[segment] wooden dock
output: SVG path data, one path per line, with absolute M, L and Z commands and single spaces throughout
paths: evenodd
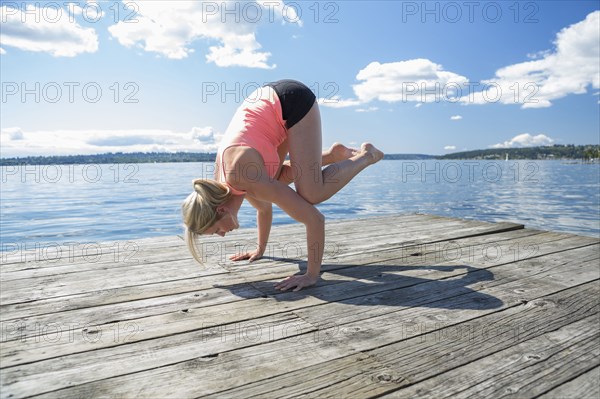
M 277 292 L 274 283 L 305 268 L 306 253 L 303 225 L 274 226 L 265 258 L 250 264 L 229 262 L 228 256 L 252 245 L 256 232 L 252 228 L 203 241 L 207 261 L 204 268 L 193 262 L 181 238 L 174 236 L 99 245 L 72 244 L 70 250 L 54 248 L 15 249 L 2 254 L 0 297 L 2 333 L 0 367 L 0 398 L 276 398 L 299 397 L 372 398 L 446 398 L 600 398 L 600 239 L 529 229 L 515 223 L 490 223 L 423 215 L 402 215 L 328 222 L 322 278 L 316 286 L 297 292 Z

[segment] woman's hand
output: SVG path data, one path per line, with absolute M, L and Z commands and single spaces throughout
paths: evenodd
M 261 258 L 264 253 L 265 252 L 258 249 L 257 250 L 250 252 L 242 253 L 230 256 L 230 260 L 236 261 L 245 260 L 249 260 L 249 262 L 252 262 Z
M 318 276 L 316 277 L 309 276 L 307 273 L 303 275 L 296 275 L 288 277 L 275 285 L 275 288 L 280 290 L 285 291 L 291 288 L 296 287 L 293 291 L 298 291 L 305 287 L 311 286 L 315 284 L 318 280 Z

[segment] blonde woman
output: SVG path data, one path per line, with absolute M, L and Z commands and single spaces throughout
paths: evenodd
M 232 261 L 260 259 L 266 249 L 272 222 L 272 203 L 276 205 L 294 219 L 305 225 L 308 254 L 307 273 L 291 276 L 276 284 L 276 289 L 297 291 L 316 283 L 319 277 L 325 240 L 324 217 L 314 205 L 323 202 L 336 193 L 364 168 L 381 160 L 384 154 L 369 143 L 364 143 L 358 151 L 336 143 L 323 153 L 320 114 L 314 94 L 307 86 L 295 80 L 282 80 L 264 85 L 250 95 L 237 110 L 218 149 L 214 179 L 195 179 L 194 192 L 188 196 L 182 206 L 183 217 L 186 228 L 186 240 L 190 251 L 196 260 L 202 263 L 195 246 L 197 236 L 216 234 L 222 236 L 239 227 L 237 215 L 244 199 L 257 209 L 258 245 L 255 251 L 231 256 Z M 288 186 L 293 182 L 296 190 Z M 284 160 L 289 153 L 289 161 Z

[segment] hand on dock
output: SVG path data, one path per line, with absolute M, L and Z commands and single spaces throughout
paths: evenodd
M 263 252 L 258 250 L 250 252 L 242 253 L 230 256 L 230 260 L 236 261 L 245 260 L 249 260 L 249 262 L 252 262 L 261 258 L 263 254 Z
M 285 291 L 291 288 L 296 287 L 293 291 L 298 291 L 305 287 L 311 286 L 315 284 L 318 280 L 318 276 L 316 277 L 312 277 L 307 274 L 302 275 L 298 275 L 290 276 L 275 285 L 275 288 L 280 290 Z

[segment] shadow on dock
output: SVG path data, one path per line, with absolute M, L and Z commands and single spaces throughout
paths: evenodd
M 315 286 L 305 288 L 298 292 L 288 291 L 279 291 L 274 288 L 276 281 L 270 280 L 247 283 L 263 293 L 263 297 L 270 297 L 279 302 L 301 300 L 309 296 L 328 302 L 336 302 L 361 306 L 384 306 L 423 307 L 453 309 L 494 309 L 502 307 L 504 303 L 498 298 L 467 287 L 485 281 L 494 281 L 494 275 L 490 270 L 464 265 L 437 266 L 431 265 L 380 265 L 324 264 L 322 268 L 322 276 Z M 447 272 L 449 277 L 438 279 L 429 279 L 406 274 L 418 274 L 425 275 L 434 272 Z M 215 287 L 227 289 L 240 296 L 239 284 L 234 285 L 219 285 Z M 297 274 L 305 273 L 307 263 L 289 259 L 288 261 L 298 263 L 299 270 Z M 247 299 L 256 298 L 255 294 L 245 297 L 242 290 L 241 296 Z M 435 300 L 437 292 L 442 299 Z M 344 278 L 331 278 L 333 274 Z

